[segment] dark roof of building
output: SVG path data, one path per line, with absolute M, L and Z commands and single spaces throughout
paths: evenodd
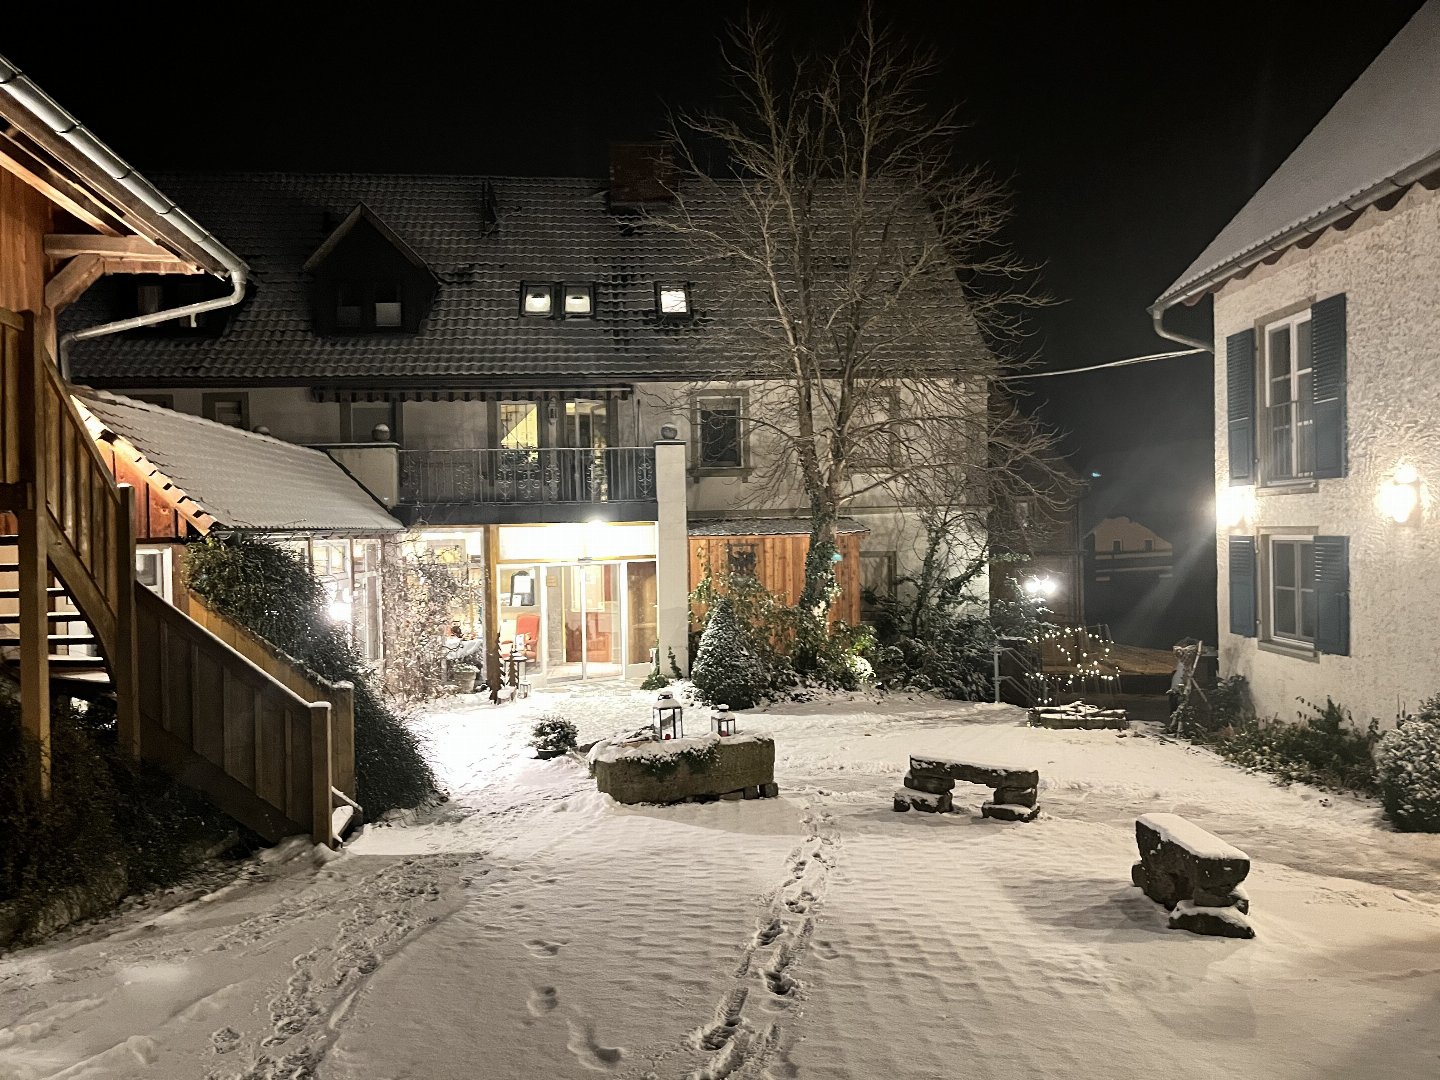
M 378 535 L 403 528 L 364 488 L 324 452 L 117 395 L 81 389 L 75 397 L 108 431 L 129 443 L 165 477 L 220 526 L 241 531 L 344 533 Z
M 810 522 L 803 518 L 771 518 L 730 518 L 719 520 L 709 520 L 691 521 L 688 526 L 689 536 L 729 537 L 809 534 Z M 843 517 L 837 521 L 836 534 L 869 533 L 868 527 L 853 519 Z
M 1254 262 L 1288 247 L 1311 231 L 1342 219 L 1440 169 L 1440 0 L 1428 0 L 1288 158 L 1211 243 L 1155 303 L 1161 308 L 1198 294 Z
M 477 176 L 342 174 L 243 174 L 214 176 L 168 175 L 164 182 L 250 262 L 254 291 L 233 313 L 222 337 L 112 336 L 76 344 L 71 367 L 78 381 L 112 387 L 270 384 L 431 388 L 603 385 L 629 381 L 704 378 L 717 370 L 702 352 L 736 316 L 719 311 L 715 269 L 698 265 L 683 236 L 634 214 L 612 213 L 604 180 L 561 178 L 488 178 Z M 440 284 L 436 298 L 418 334 L 324 336 L 314 333 L 305 263 L 361 204 L 428 265 Z M 520 287 L 526 281 L 595 283 L 593 319 L 531 318 L 520 314 Z M 657 282 L 693 282 L 694 321 L 666 324 L 657 319 Z M 73 325 L 112 316 L 119 283 L 107 279 L 70 310 Z M 958 335 L 975 338 L 962 298 L 945 303 Z M 916 357 L 941 362 L 959 349 L 931 344 Z

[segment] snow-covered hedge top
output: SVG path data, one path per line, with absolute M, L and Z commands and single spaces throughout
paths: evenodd
M 771 741 L 770 736 L 745 733 L 723 736 L 712 732 L 697 736 L 660 741 L 654 740 L 635 742 L 628 740 L 601 740 L 592 747 L 587 756 L 588 763 L 593 766 L 598 760 L 611 763 L 623 760 L 660 760 L 682 754 L 688 751 L 704 751 L 723 742 L 727 744 L 752 743 L 763 741 Z
M 1249 861 L 1249 856 L 1239 849 L 1224 841 L 1179 815 L 1170 813 L 1144 814 L 1138 821 L 1156 833 L 1164 840 L 1176 844 L 1199 858 L 1215 860 L 1234 860 Z

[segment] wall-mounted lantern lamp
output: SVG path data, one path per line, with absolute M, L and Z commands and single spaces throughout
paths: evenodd
M 1034 598 L 1050 598 L 1056 595 L 1059 587 L 1054 578 L 1047 575 L 1042 576 L 1032 576 L 1024 582 L 1022 587 L 1027 596 Z
M 1399 524 L 1411 523 L 1416 519 L 1421 500 L 1420 495 L 1420 477 L 1414 465 L 1402 464 L 1397 466 L 1391 479 L 1381 486 L 1379 501 L 1381 511 Z
M 1231 529 L 1238 529 L 1249 525 L 1254 519 L 1255 498 L 1253 489 L 1246 487 L 1224 489 L 1216 499 L 1216 516 L 1218 525 L 1222 528 Z

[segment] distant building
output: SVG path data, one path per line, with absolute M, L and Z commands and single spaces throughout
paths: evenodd
M 1427 2 L 1246 205 L 1150 309 L 1160 330 L 1168 309 L 1213 295 L 1221 674 L 1245 675 L 1260 713 L 1291 718 L 1298 698 L 1313 702 L 1335 697 L 1359 720 L 1393 717 L 1397 703 L 1411 707 L 1440 690 L 1432 636 L 1440 590 L 1434 569 L 1440 557 L 1440 442 L 1434 435 L 1440 395 L 1435 379 L 1440 303 L 1440 2 Z
M 1170 577 L 1173 566 L 1173 551 L 1171 543 L 1146 526 L 1126 516 L 1105 518 L 1086 535 L 1085 545 L 1089 558 L 1088 576 L 1091 582 L 1101 584 L 1110 582 L 1120 575 L 1142 577 L 1152 580 Z

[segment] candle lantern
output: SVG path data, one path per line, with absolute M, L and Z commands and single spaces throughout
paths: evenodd
M 653 709 L 654 723 L 659 739 L 666 740 L 682 738 L 682 725 L 683 709 L 670 690 L 660 692 L 657 697 Z
M 726 703 L 717 706 L 711 717 L 712 731 L 719 736 L 730 736 L 738 733 L 735 716 Z

